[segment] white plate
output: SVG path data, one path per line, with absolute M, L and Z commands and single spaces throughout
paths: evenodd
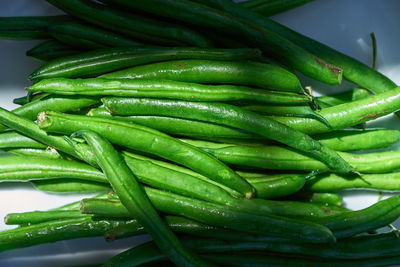
M 400 40 L 398 9 L 400 11 L 400 2 L 395 0 L 317 0 L 304 6 L 274 17 L 278 21 L 298 31 L 335 48 L 340 51 L 350 55 L 367 64 L 371 64 L 372 54 L 371 40 L 369 34 L 374 31 L 377 39 L 378 49 L 378 69 L 396 82 L 400 84 L 400 55 L 398 47 Z M 149 237 L 141 237 L 122 240 L 109 244 L 105 242 L 100 238 L 89 238 L 59 242 L 0 253 L 0 266 L 68 266 L 100 263 L 123 249 L 127 248 L 147 239 Z M 34 41 L 14 41 L 0 40 L 0 106 L 11 110 L 17 106 L 12 104 L 13 98 L 25 95 L 24 87 L 30 86 L 26 76 L 41 64 L 25 56 L 25 52 L 38 42 Z M 38 192 L 27 184 L 3 183 L 0 186 L 0 217 L 4 217 L 7 213 L 37 210 L 46 210 L 83 198 L 77 195 L 60 196 Z M 54 15 L 61 13 L 44 1 L 18 0 L 2 0 L 0 4 L 0 16 Z M 344 192 L 347 207 L 354 209 L 363 208 L 376 202 L 378 198 L 377 193 L 365 192 Z M 371 126 L 381 126 L 399 130 L 399 119 L 390 115 L 376 123 L 370 123 Z M 322 93 L 329 93 L 350 88 L 350 84 L 346 83 L 339 88 L 319 84 L 312 82 L 314 89 Z M 0 230 L 11 228 L 0 221 Z M 310 79 L 304 79 L 304 85 L 310 84 Z

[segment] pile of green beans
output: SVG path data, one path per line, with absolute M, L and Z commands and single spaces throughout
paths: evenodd
M 400 139 L 400 131 L 386 128 L 362 128 L 366 122 L 400 110 L 400 87 L 372 68 L 272 21 L 267 17 L 307 3 L 311 0 L 250 0 L 240 4 L 227 0 L 153 0 L 139 1 L 117 0 L 46 0 L 68 14 L 59 16 L 0 18 L 0 38 L 18 40 L 43 40 L 25 54 L 44 63 L 28 76 L 32 84 L 27 89 L 27 95 L 13 100 L 20 106 L 10 111 L 0 107 L 0 182 L 30 182 L 35 190 L 53 194 L 82 194 L 82 200 L 49 210 L 37 210 L 6 214 L 5 224 L 18 227 L 0 232 L 0 252 L 68 239 L 101 236 L 108 241 L 150 233 L 152 240 L 110 258 L 103 266 L 175 265 L 180 266 L 301 266 L 348 265 L 383 266 L 400 263 L 398 232 L 381 233 L 381 227 L 390 226 L 400 215 L 400 195 L 395 195 L 359 210 L 348 210 L 341 191 L 364 190 L 400 192 L 400 151 L 395 147 Z M 296 71 L 328 85 L 339 85 L 343 76 L 357 86 L 345 92 L 315 97 Z

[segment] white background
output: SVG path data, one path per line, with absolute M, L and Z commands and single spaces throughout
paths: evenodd
M 400 85 L 400 57 L 399 48 L 400 38 L 399 19 L 400 1 L 392 0 L 317 0 L 304 6 L 274 17 L 278 21 L 294 29 L 331 46 L 342 52 L 349 54 L 367 64 L 371 64 L 372 56 L 371 40 L 369 34 L 374 31 L 378 45 L 378 69 Z M 21 249 L 0 253 L 0 266 L 62 266 L 81 265 L 102 262 L 122 249 L 143 241 L 147 236 L 122 240 L 109 244 L 105 243 L 101 238 L 90 238 L 60 242 Z M 37 41 L 16 41 L 0 40 L 0 107 L 11 109 L 17 107 L 11 103 L 13 98 L 25 95 L 24 87 L 30 86 L 26 76 L 41 64 L 39 62 L 25 56 L 25 52 L 37 43 Z M 45 210 L 83 198 L 77 195 L 60 196 L 36 192 L 29 184 L 1 183 L 0 188 L 0 217 L 4 217 L 7 213 L 37 210 Z M 1 0 L 0 5 L 0 16 L 54 15 L 62 13 L 42 0 Z M 365 192 L 344 192 L 347 207 L 354 209 L 363 208 L 376 202 L 378 198 L 377 193 Z M 319 84 L 304 78 L 303 85 L 312 84 L 314 89 L 322 93 L 334 92 L 351 88 L 350 84 L 346 83 L 339 88 Z M 376 123 L 370 123 L 371 126 L 383 126 L 394 129 L 400 129 L 399 125 L 400 119 L 390 115 Z M 0 230 L 11 228 L 0 221 Z

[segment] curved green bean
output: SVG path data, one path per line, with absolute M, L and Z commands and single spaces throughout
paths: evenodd
M 134 79 L 173 80 L 185 82 L 200 83 L 211 83 L 234 84 L 254 86 L 272 90 L 276 90 L 303 93 L 302 87 L 297 77 L 292 73 L 282 68 L 269 64 L 247 61 L 220 61 L 201 59 L 188 59 L 186 60 L 178 60 L 154 63 L 130 68 L 102 75 L 101 78 L 112 79 Z
M 154 115 L 169 116 L 201 120 L 225 125 L 238 128 L 252 132 L 282 143 L 306 153 L 324 162 L 331 168 L 339 172 L 346 173 L 353 172 L 353 168 L 334 151 L 322 145 L 308 136 L 267 118 L 252 112 L 231 105 L 220 103 L 176 101 L 157 99 L 145 99 L 106 97 L 102 99 L 103 103 L 112 114 L 123 115 Z
M 36 69 L 33 73 L 29 75 L 29 79 L 34 80 L 38 80 L 48 78 L 64 77 L 65 78 L 84 77 L 98 75 L 125 68 L 159 61 L 183 59 L 197 59 L 220 60 L 242 60 L 256 58 L 260 56 L 260 51 L 256 49 L 250 49 L 246 48 L 240 49 L 219 49 L 193 48 L 178 47 L 174 48 L 166 47 L 126 47 L 122 48 L 109 48 L 96 50 L 54 60 L 47 63 Z
M 51 132 L 55 132 L 69 134 L 82 129 L 89 129 L 97 132 L 103 135 L 115 144 L 123 146 L 148 153 L 154 154 L 161 157 L 178 163 L 188 167 L 205 176 L 237 191 L 250 199 L 254 194 L 254 188 L 224 164 L 205 152 L 193 146 L 184 143 L 167 135 L 152 129 L 143 126 L 100 118 L 91 117 L 50 112 L 42 112 L 38 118 L 38 124 L 41 129 Z
M 241 86 L 227 85 L 207 85 L 175 81 L 161 80 L 148 80 L 114 79 L 116 80 L 98 78 L 80 79 L 54 78 L 52 79 L 44 79 L 33 85 L 27 89 L 31 92 L 42 92 L 55 93 L 63 95 L 80 95 L 103 96 L 109 95 L 114 96 L 141 97 L 152 97 L 176 99 L 196 101 L 223 101 L 246 100 L 255 101 L 263 103 L 278 104 L 282 103 L 292 105 L 311 102 L 311 98 L 305 95 L 301 95 L 283 92 L 277 92 Z M 295 107 L 288 107 L 289 113 Z M 311 107 L 309 112 L 311 115 Z M 314 117 L 318 117 L 317 113 Z
M 178 265 L 187 266 L 210 266 L 205 262 L 198 259 L 196 255 L 192 253 L 183 246 L 178 239 L 159 216 L 153 206 L 143 189 L 136 180 L 136 178 L 126 164 L 120 155 L 107 140 L 98 134 L 87 130 L 83 130 L 74 133 L 71 137 L 75 137 L 79 136 L 83 137 L 93 151 L 98 163 L 115 192 L 129 211 L 152 237 L 161 251 L 167 255 L 169 259 Z

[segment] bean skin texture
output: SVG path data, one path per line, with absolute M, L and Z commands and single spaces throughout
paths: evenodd
M 274 117 L 274 119 L 295 129 L 308 134 L 312 134 L 323 133 L 356 125 L 367 121 L 372 120 L 399 110 L 400 108 L 400 87 L 396 87 L 395 89 L 385 92 L 363 99 L 323 109 L 317 112 L 326 119 L 332 127 L 330 128 L 318 121 L 312 119 L 304 118 Z
M 260 57 L 260 51 L 256 49 L 213 49 L 182 47 L 171 48 L 167 47 L 145 47 L 108 48 L 96 50 L 54 60 L 47 63 L 41 66 L 28 76 L 30 80 L 35 81 L 42 79 L 60 77 L 69 78 L 95 76 L 125 68 L 155 62 L 168 60 L 187 59 L 229 60 L 242 60 L 256 58 Z
M 207 177 L 227 186 L 241 193 L 248 198 L 254 197 L 254 188 L 224 164 L 205 152 L 193 146 L 184 143 L 167 135 L 152 129 L 143 126 L 106 119 L 83 116 L 49 112 L 39 114 L 38 124 L 41 129 L 51 132 L 56 132 L 66 134 L 70 134 L 76 131 L 84 129 L 90 129 L 103 135 L 115 144 L 157 155 L 163 158 L 179 163 L 192 169 Z M 135 138 L 130 137 L 135 136 Z
M 220 61 L 201 59 L 188 59 L 184 60 L 178 60 L 155 63 L 130 68 L 110 73 L 100 76 L 101 78 L 112 79 L 134 79 L 173 80 L 185 82 L 200 83 L 234 84 L 261 87 L 266 89 L 302 93 L 303 89 L 297 77 L 292 73 L 282 68 L 268 64 L 247 61 Z
M 121 115 L 159 115 L 201 120 L 216 123 L 249 131 L 270 139 L 277 141 L 304 152 L 322 161 L 330 166 L 333 170 L 344 173 L 349 173 L 353 172 L 353 168 L 332 150 L 322 145 L 308 136 L 274 121 L 252 112 L 230 105 L 221 103 L 201 102 L 174 101 L 158 99 L 105 97 L 101 100 L 105 106 L 112 114 Z
M 256 101 L 261 103 L 297 105 L 303 103 L 307 103 L 312 100 L 305 95 L 301 95 L 282 92 L 277 92 L 241 86 L 227 85 L 206 85 L 176 81 L 160 80 L 105 79 L 99 78 L 77 79 L 57 78 L 45 79 L 27 88 L 31 92 L 42 92 L 55 93 L 63 95 L 70 95 L 103 96 L 109 95 L 114 96 L 145 97 L 152 97 L 176 99 L 196 101 L 228 101 L 243 100 Z
M 191 1 L 184 0 L 168 1 L 163 0 L 139 1 L 114 0 L 112 3 L 117 4 L 129 9 L 139 10 L 150 13 L 169 18 L 193 25 L 198 25 L 211 31 L 217 34 L 229 34 L 245 42 L 249 45 L 260 48 L 265 54 L 283 61 L 288 65 L 306 75 L 318 80 L 334 85 L 340 83 L 342 75 L 341 69 L 328 64 L 322 60 L 314 56 L 291 42 L 249 19 L 244 19 L 230 10 L 222 11 Z M 226 1 L 227 5 L 234 9 L 240 13 L 243 8 L 236 6 L 236 4 L 230 1 Z M 216 2 L 212 0 L 212 5 Z

